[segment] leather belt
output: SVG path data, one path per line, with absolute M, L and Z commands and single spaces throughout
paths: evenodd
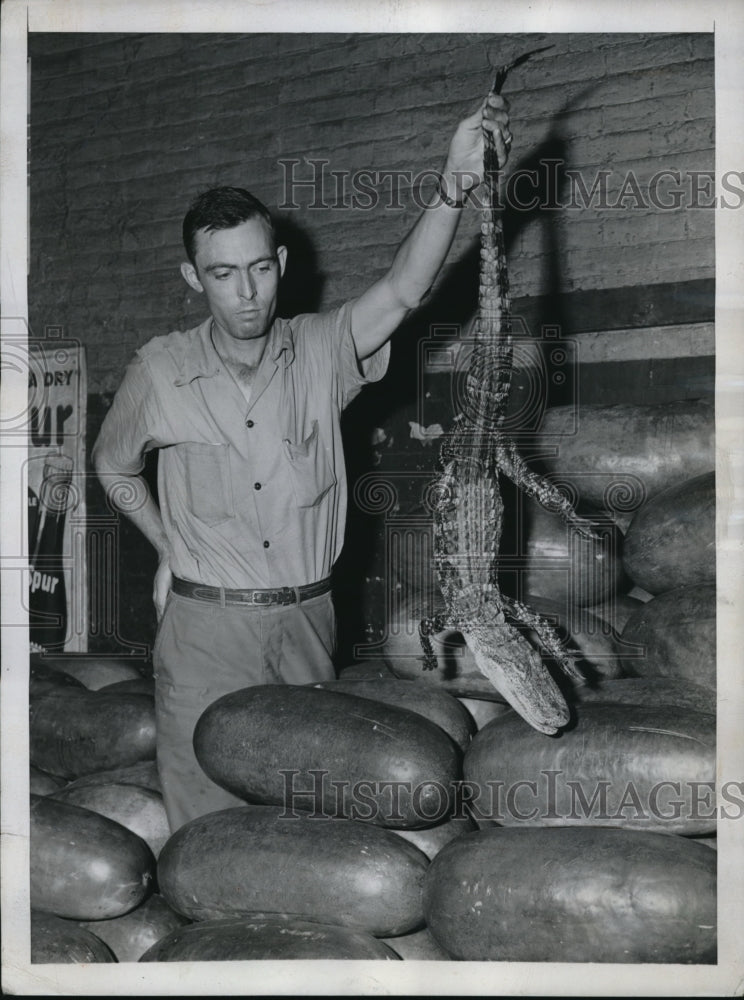
M 235 605 L 267 607 L 281 605 L 292 605 L 331 592 L 331 578 L 329 577 L 312 584 L 295 587 L 284 587 L 269 589 L 258 589 L 236 590 L 194 583 L 173 576 L 171 590 L 177 595 L 220 605 Z

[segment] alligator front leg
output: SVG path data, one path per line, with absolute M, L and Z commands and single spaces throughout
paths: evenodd
M 499 446 L 496 459 L 499 471 L 501 471 L 529 496 L 535 499 L 548 511 L 559 514 L 565 522 L 585 538 L 596 541 L 601 539 L 590 520 L 577 514 L 570 500 L 550 481 L 530 468 L 519 454 L 513 441 L 504 441 Z

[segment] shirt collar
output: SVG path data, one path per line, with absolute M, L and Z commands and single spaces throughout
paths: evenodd
M 210 377 L 222 370 L 222 364 L 211 337 L 211 327 L 212 321 L 211 316 L 192 331 L 192 336 L 188 351 L 182 358 L 177 376 L 174 380 L 175 386 L 181 386 L 189 383 L 199 377 Z M 272 360 L 278 365 L 281 357 L 286 368 L 294 359 L 294 346 L 290 323 L 283 319 L 275 319 L 270 331 L 267 351 Z
M 278 364 L 282 353 L 285 368 L 293 362 L 295 354 L 291 325 L 286 319 L 275 319 L 270 334 L 270 339 L 268 347 L 272 360 Z
M 211 317 L 190 332 L 188 348 L 181 357 L 178 374 L 174 380 L 175 386 L 181 386 L 189 383 L 199 377 L 211 377 L 219 371 L 221 366 L 219 358 L 211 341 L 210 332 L 212 322 Z

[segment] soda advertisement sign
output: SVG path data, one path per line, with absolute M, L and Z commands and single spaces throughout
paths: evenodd
M 29 344 L 28 461 L 26 465 L 27 529 L 29 566 L 28 593 L 29 630 L 32 650 L 54 652 L 84 652 L 87 648 L 87 602 L 85 526 L 85 450 L 86 386 L 85 349 L 78 343 L 60 340 Z

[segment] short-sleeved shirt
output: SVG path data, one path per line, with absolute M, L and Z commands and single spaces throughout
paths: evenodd
M 227 588 L 268 588 L 309 584 L 328 576 L 342 548 L 347 504 L 347 487 L 340 422 L 341 412 L 367 383 L 381 379 L 389 361 L 389 343 L 360 364 L 351 333 L 351 303 L 334 311 L 274 320 L 248 402 L 212 345 L 211 318 L 192 330 L 156 337 L 139 350 L 129 366 L 95 444 L 94 458 L 103 457 L 107 467 L 129 476 L 142 472 L 146 451 L 158 448 L 158 501 L 172 553 L 172 573 L 184 579 Z

